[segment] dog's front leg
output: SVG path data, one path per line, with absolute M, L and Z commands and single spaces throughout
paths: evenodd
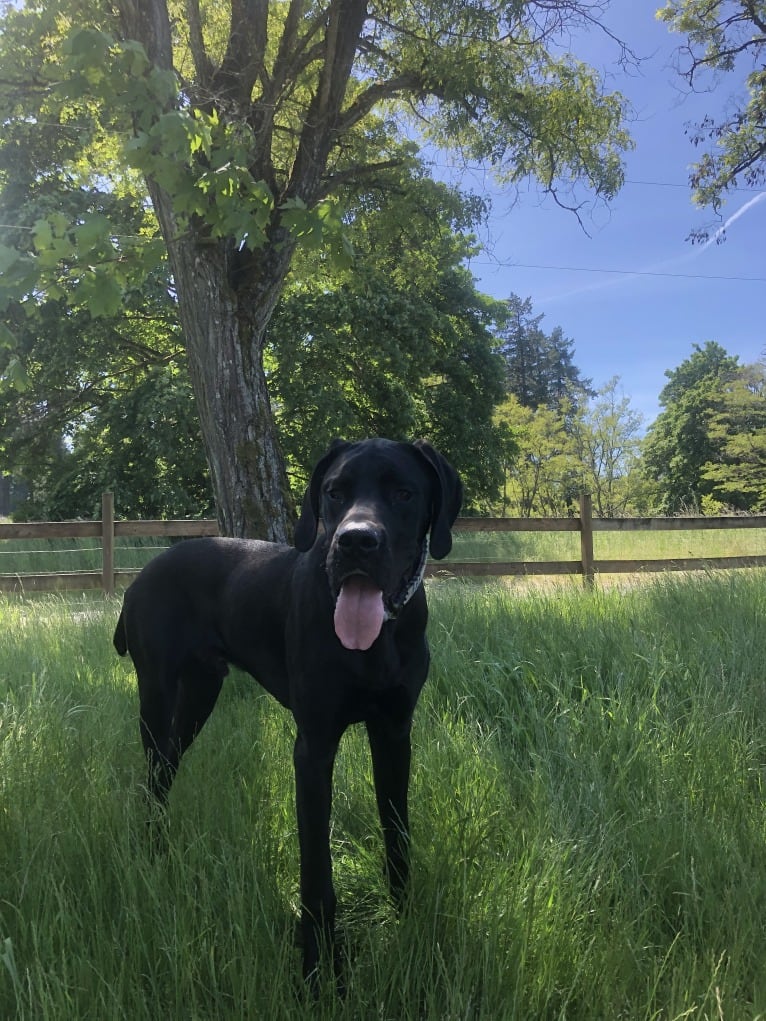
M 333 768 L 338 742 L 314 737 L 310 739 L 299 731 L 295 744 L 294 759 L 296 783 L 296 802 L 300 855 L 303 955 L 303 975 L 312 985 L 316 985 L 319 961 L 323 952 L 332 951 L 336 977 L 340 970 L 334 943 L 336 897 L 333 885 L 330 846 L 330 822 Z
M 386 855 L 386 872 L 392 897 L 398 908 L 402 907 L 406 892 L 409 873 L 409 838 L 408 793 L 411 753 L 411 718 L 403 722 L 383 718 L 367 724 L 367 728 L 371 751 L 377 803 L 383 831 Z

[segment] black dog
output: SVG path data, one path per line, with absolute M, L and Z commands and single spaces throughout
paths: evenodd
M 141 734 L 149 766 L 149 788 L 164 803 L 182 756 L 209 717 L 231 662 L 252 674 L 294 717 L 297 726 L 294 759 L 300 855 L 304 977 L 314 976 L 322 945 L 333 946 L 336 900 L 332 882 L 329 836 L 333 763 L 340 738 L 350 723 L 365 722 L 370 742 L 377 802 L 384 834 L 388 880 L 394 900 L 401 903 L 408 875 L 408 793 L 412 715 L 430 663 L 426 636 L 427 606 L 422 580 L 427 546 L 434 559 L 444 558 L 452 547 L 450 530 L 460 508 L 463 488 L 453 467 L 425 441 L 410 444 L 375 439 L 356 443 L 336 442 L 317 465 L 304 499 L 293 548 L 265 542 L 230 539 L 191 539 L 168 550 L 148 564 L 127 591 L 113 641 L 120 655 L 130 652 L 138 677 Z

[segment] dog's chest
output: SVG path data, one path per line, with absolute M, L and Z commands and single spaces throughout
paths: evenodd
M 343 705 L 345 722 L 349 724 L 364 722 L 372 722 L 379 718 L 400 719 L 408 717 L 413 710 L 418 696 L 406 684 L 394 683 L 385 688 L 375 689 L 364 689 L 358 686 L 349 687 L 346 692 Z

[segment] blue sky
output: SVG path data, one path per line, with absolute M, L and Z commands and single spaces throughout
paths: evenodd
M 698 153 L 684 133 L 686 126 L 719 109 L 744 82 L 734 74 L 721 79 L 715 92 L 688 96 L 673 66 L 674 51 L 684 39 L 654 19 L 656 2 L 615 0 L 604 20 L 643 60 L 638 70 L 626 73 L 614 64 L 615 48 L 598 32 L 572 40 L 573 53 L 609 74 L 609 86 L 622 92 L 634 105 L 635 119 L 629 128 L 637 146 L 626 160 L 626 185 L 608 208 L 596 209 L 583 231 L 576 218 L 530 188 L 517 196 L 506 195 L 479 171 L 461 170 L 457 177 L 467 190 L 491 194 L 492 214 L 484 239 L 489 248 L 470 264 L 480 290 L 502 299 L 511 293 L 530 298 L 546 333 L 558 325 L 575 343 L 575 365 L 599 387 L 617 374 L 633 408 L 644 415 L 646 426 L 659 412 L 658 396 L 666 381 L 665 371 L 676 367 L 693 352 L 693 345 L 715 340 L 744 364 L 757 361 L 766 354 L 766 191 L 733 192 L 723 210 L 723 220 L 736 217 L 728 226 L 726 242 L 702 247 L 686 240 L 690 230 L 710 223 L 713 215 L 692 205 L 687 170 Z

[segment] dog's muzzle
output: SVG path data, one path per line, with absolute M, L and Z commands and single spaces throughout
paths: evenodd
M 334 612 L 334 626 L 337 637 L 345 648 L 352 650 L 365 651 L 371 647 L 379 635 L 384 623 L 395 619 L 422 583 L 426 565 L 428 544 L 426 539 L 423 543 L 419 559 L 411 574 L 403 578 L 397 591 L 387 597 L 370 575 L 360 568 L 355 568 L 341 579 Z M 340 546 L 345 536 L 340 536 Z M 358 535 L 354 541 L 360 542 Z M 368 542 L 372 548 L 372 538 Z

